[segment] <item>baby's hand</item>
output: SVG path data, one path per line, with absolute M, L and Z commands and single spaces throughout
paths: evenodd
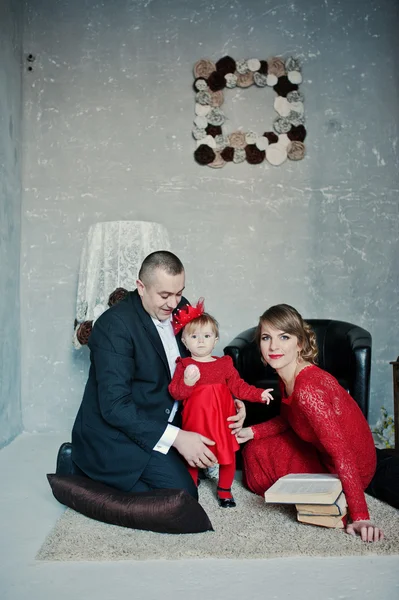
M 200 379 L 200 373 L 199 368 L 195 365 L 190 365 L 188 366 L 187 366 L 184 372 L 184 383 L 188 386 L 194 386 L 196 382 Z
M 273 400 L 273 397 L 270 392 L 274 391 L 273 390 L 273 388 L 268 388 L 263 391 L 261 395 L 262 401 L 269 405 L 271 400 Z

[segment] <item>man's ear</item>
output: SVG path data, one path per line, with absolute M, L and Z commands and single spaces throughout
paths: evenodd
M 144 292 L 145 286 L 141 280 L 137 279 L 136 282 L 137 289 L 140 296 L 142 297 Z

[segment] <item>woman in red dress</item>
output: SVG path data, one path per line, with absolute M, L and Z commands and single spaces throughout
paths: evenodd
M 219 336 L 218 323 L 213 317 L 204 312 L 203 300 L 195 306 L 187 306 L 180 310 L 172 323 L 176 334 L 183 328 L 182 341 L 190 352 L 192 357 L 176 359 L 176 368 L 172 381 L 169 386 L 169 391 L 173 398 L 183 402 L 182 425 L 184 430 L 197 432 L 216 443 L 212 450 L 219 462 L 219 477 L 217 495 L 221 507 L 232 507 L 236 506 L 231 490 L 235 472 L 235 452 L 239 449 L 239 445 L 227 425 L 227 419 L 235 411 L 233 395 L 238 398 L 258 402 L 270 402 L 270 391 L 257 388 L 248 384 L 241 379 L 230 357 L 224 356 L 220 358 L 212 355 Z M 198 468 L 188 467 L 195 483 L 198 481 Z M 198 465 L 199 469 L 205 465 Z
M 374 474 L 376 466 L 376 452 L 370 428 L 358 405 L 333 376 L 316 366 L 317 348 L 315 334 L 297 311 L 289 305 L 281 304 L 270 308 L 261 316 L 257 331 L 257 337 L 263 361 L 276 370 L 279 376 L 282 396 L 281 414 L 267 422 L 244 428 L 236 436 L 239 443 L 249 442 L 243 447 L 243 466 L 244 482 L 250 490 L 261 495 L 282 476 L 292 473 L 336 473 L 341 480 L 348 504 L 348 511 L 352 522 L 347 525 L 346 531 L 354 535 L 359 534 L 364 541 L 377 541 L 383 537 L 381 530 L 371 523 L 364 493 Z

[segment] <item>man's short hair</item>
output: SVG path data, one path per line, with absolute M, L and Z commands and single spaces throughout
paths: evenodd
M 178 257 L 169 251 L 155 251 L 147 256 L 142 263 L 138 276 L 139 280 L 146 284 L 150 283 L 156 269 L 161 269 L 170 275 L 180 275 L 184 270 L 184 266 Z

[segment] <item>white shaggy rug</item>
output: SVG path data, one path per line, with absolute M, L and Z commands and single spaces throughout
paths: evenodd
M 300 556 L 387 555 L 399 554 L 399 511 L 371 497 L 367 497 L 369 508 L 374 522 L 380 526 L 386 537 L 382 542 L 365 544 L 359 538 L 348 535 L 342 530 L 334 530 L 298 523 L 294 506 L 266 505 L 262 498 L 247 491 L 238 480 L 234 482 L 233 491 L 237 506 L 233 509 L 223 509 L 218 506 L 215 496 L 216 481 L 202 480 L 199 488 L 200 502 L 209 516 L 215 531 L 197 534 L 175 535 L 129 529 L 94 521 L 68 508 L 59 519 L 36 556 L 37 560 L 56 561 L 106 561 L 129 560 L 228 558 L 234 559 L 270 558 Z

